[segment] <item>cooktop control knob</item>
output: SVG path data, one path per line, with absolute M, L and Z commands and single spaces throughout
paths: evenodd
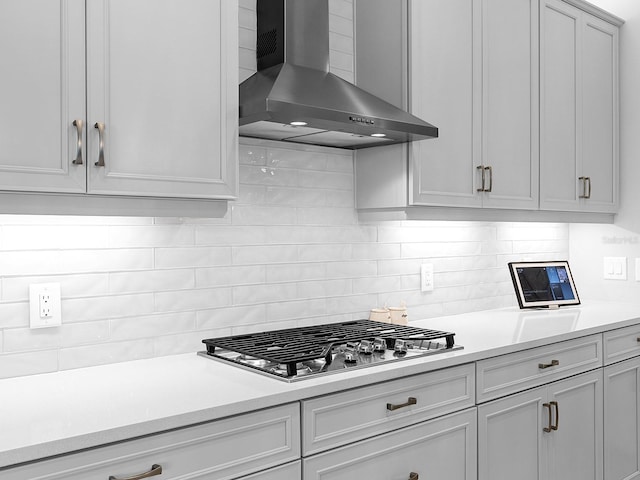
M 373 343 L 373 350 L 377 352 L 385 352 L 387 347 L 386 342 L 383 338 L 379 337 L 375 337 Z
M 367 340 L 361 340 L 358 346 L 358 351 L 365 354 L 372 354 L 374 350 L 374 346 L 371 341 Z

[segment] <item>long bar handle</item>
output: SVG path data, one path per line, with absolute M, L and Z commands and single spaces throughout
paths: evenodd
M 418 400 L 414 397 L 409 397 L 407 402 L 403 404 L 395 404 L 387 403 L 387 407 L 386 405 L 387 410 L 392 411 L 412 405 L 416 405 Z
M 484 167 L 484 170 L 487 170 L 489 173 L 489 187 L 485 190 L 483 191 L 491 193 L 492 191 L 493 173 L 491 165 L 486 167 Z
M 96 167 L 105 167 L 104 154 L 104 137 L 105 125 L 104 123 L 96 122 L 94 128 L 98 129 L 99 135 L 99 148 L 98 161 L 94 163 Z
M 543 407 L 548 409 L 548 426 L 543 428 L 543 431 L 547 433 L 551 432 L 553 428 L 552 421 L 552 413 L 551 404 L 549 403 L 545 403 L 544 402 Z
M 72 163 L 72 164 L 77 165 L 83 165 L 82 152 L 82 146 L 83 124 L 83 120 L 79 119 L 75 119 L 72 124 L 76 129 L 76 147 L 77 145 L 76 156 Z
M 554 431 L 558 430 L 559 422 L 559 406 L 557 401 L 551 401 L 549 406 L 553 406 L 555 411 L 555 423 L 552 427 L 551 425 L 551 430 L 555 430 Z
M 540 363 L 538 366 L 539 369 L 544 369 L 559 365 L 559 361 L 557 360 L 552 360 L 550 363 L 546 364 Z
M 411 472 L 409 478 L 409 480 L 419 480 L 419 474 L 414 472 Z
M 481 171 L 481 187 L 477 188 L 477 192 L 484 192 L 485 190 L 485 169 L 484 165 L 477 165 L 476 169 Z
M 120 477 L 110 476 L 108 480 L 140 480 L 151 477 L 161 475 L 163 470 L 161 465 L 157 464 L 153 464 L 150 470 L 141 474 L 136 475 L 128 477 Z

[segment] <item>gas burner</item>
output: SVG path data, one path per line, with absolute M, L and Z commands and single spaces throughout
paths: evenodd
M 198 353 L 208 358 L 217 359 L 290 382 L 323 374 L 338 373 L 348 369 L 353 369 L 460 349 L 454 342 L 454 334 L 406 326 L 395 325 L 367 320 L 356 321 L 272 331 L 253 334 L 208 339 L 202 340 L 208 350 Z

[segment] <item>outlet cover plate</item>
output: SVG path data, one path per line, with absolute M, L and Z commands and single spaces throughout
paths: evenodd
M 421 265 L 421 291 L 423 292 L 434 291 L 434 271 L 433 264 L 426 263 Z
M 47 283 L 45 284 L 33 284 L 29 286 L 30 308 L 30 328 L 34 329 L 60 326 L 62 324 L 61 311 L 61 306 L 60 283 Z M 48 314 L 44 315 L 42 310 L 46 310 Z

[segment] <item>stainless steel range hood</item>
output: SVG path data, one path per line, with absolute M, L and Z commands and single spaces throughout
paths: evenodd
M 240 84 L 240 135 L 299 143 L 355 149 L 399 143 L 438 137 L 438 128 L 376 97 L 329 72 L 329 22 L 328 0 L 257 0 L 257 50 L 258 72 Z

